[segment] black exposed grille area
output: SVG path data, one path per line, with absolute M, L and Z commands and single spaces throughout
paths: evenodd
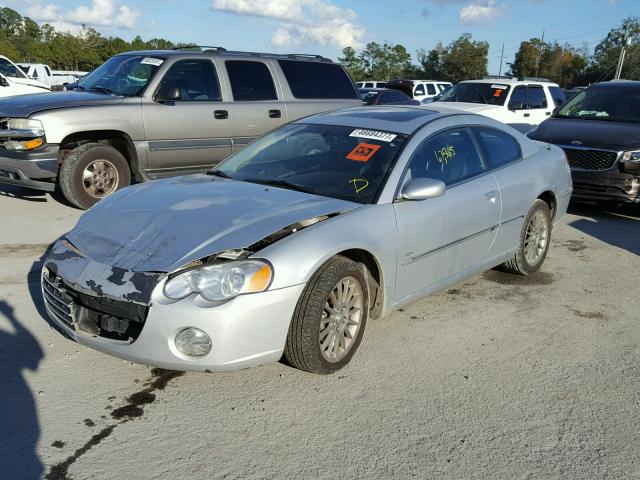
M 49 270 L 45 269 L 42 276 L 43 294 L 49 313 L 58 321 L 73 329 L 92 335 L 123 341 L 132 341 L 137 339 L 144 325 L 148 311 L 148 307 L 129 302 L 87 295 L 71 288 L 59 277 Z
M 618 152 L 600 150 L 578 149 L 564 147 L 564 150 L 567 156 L 568 162 L 570 167 L 588 170 L 605 170 L 614 166 L 617 158 Z

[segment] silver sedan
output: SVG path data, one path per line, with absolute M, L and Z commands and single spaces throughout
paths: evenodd
M 52 325 L 76 342 L 131 361 L 180 370 L 220 371 L 248 367 L 285 358 L 291 365 L 311 372 L 331 373 L 350 362 L 363 337 L 368 321 L 493 267 L 526 276 L 540 269 L 549 248 L 552 228 L 565 213 L 572 189 L 570 174 L 563 152 L 555 146 L 532 141 L 511 128 L 490 119 L 437 107 L 378 107 L 341 110 L 302 119 L 270 133 L 230 157 L 206 174 L 161 180 L 123 189 L 98 203 L 83 215 L 74 229 L 52 245 L 42 269 L 42 291 Z

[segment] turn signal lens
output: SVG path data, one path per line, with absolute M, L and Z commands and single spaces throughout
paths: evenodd
M 43 144 L 43 138 L 35 138 L 35 139 L 24 141 L 8 141 L 4 143 L 5 148 L 12 150 L 31 150 L 37 148 Z

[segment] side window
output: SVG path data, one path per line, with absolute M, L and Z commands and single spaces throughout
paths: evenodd
M 474 127 L 475 132 L 476 131 L 483 154 L 487 162 L 493 167 L 498 167 L 517 160 L 522 157 L 521 148 L 519 142 L 510 135 L 497 129 L 485 127 Z
M 564 93 L 560 87 L 549 87 L 549 91 L 552 98 L 556 107 L 563 105 L 566 100 Z
M 545 94 L 542 86 L 528 86 L 527 88 L 528 104 L 530 109 L 540 109 L 547 108 L 547 102 Z
M 277 96 L 275 86 L 270 72 L 267 66 L 263 62 L 255 61 L 227 60 L 225 63 L 231 86 L 234 101 L 252 101 L 277 100 Z
M 519 86 L 514 89 L 508 105 L 509 110 L 521 110 L 527 108 L 527 102 L 526 87 L 522 86 Z
M 179 101 L 221 101 L 219 84 L 213 63 L 209 60 L 201 59 L 194 59 L 192 60 L 181 60 L 172 65 L 161 81 L 159 88 L 170 87 L 174 87 L 180 89 L 180 97 Z
M 386 88 L 387 83 L 385 82 L 376 82 L 376 85 L 375 83 L 376 88 Z
M 426 85 L 427 89 L 427 94 L 430 95 L 434 95 L 436 94 L 436 90 L 434 85 L 432 84 L 428 84 Z
M 416 86 L 414 91 L 414 95 L 425 95 L 425 89 L 423 84 L 420 84 Z
M 48 76 L 52 76 L 52 74 L 48 66 L 44 66 L 45 71 Z
M 483 173 L 487 168 L 477 150 L 469 130 L 465 129 L 452 129 L 436 134 L 425 141 L 414 153 L 409 165 L 410 178 L 430 178 L 442 180 L 447 186 Z
M 359 99 L 358 93 L 354 88 L 352 81 L 343 68 L 337 64 L 325 62 L 290 60 L 277 60 L 280 66 L 294 97 L 301 99 Z
M 39 77 L 38 73 L 38 69 L 36 68 L 34 68 L 33 73 L 33 75 L 32 75 L 34 79 L 38 79 Z
M 374 88 L 374 84 L 370 82 L 364 84 L 364 88 Z

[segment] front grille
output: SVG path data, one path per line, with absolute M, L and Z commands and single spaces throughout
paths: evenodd
M 50 313 L 59 321 L 72 328 L 75 322 L 75 315 L 76 307 L 71 296 L 62 287 L 62 283 L 60 279 L 52 275 L 46 268 L 42 276 L 43 297 Z
M 46 267 L 42 275 L 43 295 L 50 314 L 58 321 L 75 330 L 83 333 L 111 339 L 131 342 L 137 339 L 143 328 L 148 312 L 148 307 L 129 302 L 102 297 L 97 297 L 85 294 L 72 288 Z
M 606 170 L 612 168 L 615 164 L 618 156 L 618 152 L 612 151 L 589 149 L 579 149 L 567 147 L 563 147 L 570 167 L 573 168 L 588 170 Z

